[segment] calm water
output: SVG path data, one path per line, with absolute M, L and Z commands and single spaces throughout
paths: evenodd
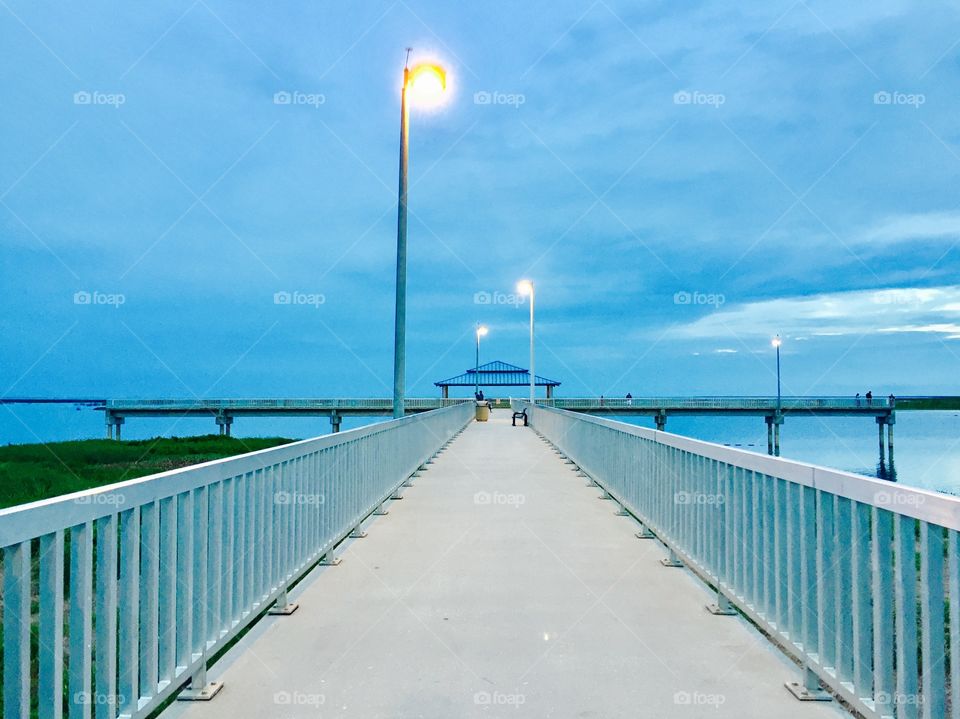
M 899 411 L 894 429 L 894 478 L 898 483 L 960 494 L 960 412 L 919 412 Z M 878 427 L 872 417 L 788 417 L 781 429 L 781 456 L 874 477 L 891 479 L 890 466 L 879 467 Z M 766 454 L 766 424 L 762 417 L 668 417 L 667 431 Z M 635 418 L 630 423 L 652 427 L 653 419 Z
M 960 495 L 960 413 L 899 411 L 895 428 L 895 477 L 897 482 Z M 785 457 L 877 477 L 879 454 L 876 424 L 872 418 L 842 418 L 788 418 L 781 429 L 781 454 Z M 86 408 L 78 411 L 68 406 L 40 407 L 0 407 L 0 444 L 96 438 L 103 437 L 103 414 Z M 762 453 L 766 453 L 766 427 L 761 417 L 669 417 L 667 427 L 668 431 Z M 309 437 L 330 432 L 327 418 L 241 418 L 234 421 L 234 436 L 270 436 Z M 160 435 L 191 435 L 217 432 L 215 422 L 205 419 L 133 418 L 123 428 L 124 439 L 144 439 Z M 369 424 L 372 420 L 344 418 L 343 430 Z M 651 418 L 633 418 L 631 423 L 653 427 Z

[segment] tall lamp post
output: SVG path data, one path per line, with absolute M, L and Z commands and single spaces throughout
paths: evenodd
M 529 323 L 530 343 L 530 357 L 529 364 L 530 384 L 529 399 L 532 405 L 535 401 L 535 380 L 536 382 L 535 370 L 534 327 L 535 329 L 534 315 L 535 293 L 534 283 L 529 280 L 522 280 L 517 284 L 517 289 L 520 294 L 530 298 L 530 319 Z
M 488 328 L 477 323 L 475 332 L 476 336 L 476 351 L 475 374 L 475 398 L 479 393 L 479 362 L 480 342 L 480 338 L 488 334 Z
M 417 103 L 432 104 L 438 102 L 446 88 L 446 74 L 442 67 L 434 64 L 419 64 L 409 68 L 409 47 L 403 73 L 403 84 L 401 98 L 400 147 L 397 246 L 396 281 L 394 383 L 393 400 L 393 418 L 404 417 L 405 349 L 406 292 L 407 274 L 407 193 L 408 189 L 409 121 L 408 92 Z
M 783 342 L 778 334 L 772 341 L 772 345 L 776 350 L 777 383 L 777 403 L 776 407 L 778 415 L 780 413 L 782 408 L 781 389 L 781 376 L 780 353 L 780 348 Z

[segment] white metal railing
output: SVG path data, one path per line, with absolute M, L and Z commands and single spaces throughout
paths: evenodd
M 667 546 L 672 556 L 717 588 L 720 611 L 731 604 L 755 622 L 804 667 L 804 679 L 795 691 L 816 693 L 819 681 L 866 716 L 905 719 L 960 719 L 960 498 L 713 444 L 573 412 L 518 402 L 530 412 L 532 426 L 580 467 L 645 526 L 639 536 L 655 536 Z
M 558 398 L 538 400 L 539 404 L 567 409 L 596 409 L 671 410 L 685 409 L 730 410 L 757 410 L 774 411 L 777 406 L 777 397 L 730 396 L 726 397 L 649 397 L 625 398 Z M 782 397 L 779 405 L 782 410 L 883 410 L 895 407 L 895 400 L 885 397 L 864 398 L 846 397 Z
M 129 399 L 107 400 L 105 406 L 107 410 L 147 410 L 152 409 L 178 411 L 187 410 L 274 409 L 305 409 L 329 410 L 340 409 L 383 410 L 392 409 L 392 400 L 379 398 L 342 398 L 324 399 L 298 398 L 286 399 Z M 434 409 L 472 402 L 472 399 L 410 398 L 405 400 L 405 405 L 412 409 Z
M 42 717 L 144 717 L 190 681 L 193 689 L 203 688 L 209 659 L 273 604 L 285 604 L 287 589 L 371 513 L 473 417 L 472 404 L 463 404 L 432 412 L 72 494 L 0 511 L 0 547 L 2 551 L 3 717 L 28 719 L 32 708 Z

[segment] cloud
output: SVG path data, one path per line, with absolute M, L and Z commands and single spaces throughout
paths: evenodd
M 838 292 L 742 303 L 704 316 L 692 322 L 675 327 L 667 335 L 673 339 L 695 339 L 736 338 L 744 341 L 776 335 L 812 337 L 858 335 L 866 333 L 927 333 L 949 336 L 960 335 L 960 286 L 943 286 L 931 288 L 892 288 L 873 290 Z
M 928 212 L 926 213 L 913 213 L 891 216 L 867 230 L 858 240 L 863 243 L 878 243 L 887 245 L 924 240 L 939 240 L 943 239 L 960 240 L 960 212 Z

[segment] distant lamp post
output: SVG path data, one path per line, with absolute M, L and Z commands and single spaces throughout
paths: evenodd
M 534 283 L 529 280 L 523 280 L 518 283 L 517 288 L 518 293 L 524 296 L 529 296 L 530 300 L 530 320 L 529 324 L 530 344 L 530 358 L 529 362 L 530 388 L 530 402 L 535 403 L 535 362 L 534 333 L 535 323 L 534 318 L 535 292 Z
M 780 413 L 782 408 L 781 389 L 781 375 L 780 352 L 782 341 L 778 334 L 772 341 L 771 344 L 776 350 L 777 382 L 777 403 L 776 407 L 778 415 Z
M 395 325 L 395 343 L 393 417 L 404 417 L 405 348 L 406 291 L 407 271 L 407 196 L 408 192 L 409 120 L 408 93 L 418 105 L 431 106 L 439 103 L 446 89 L 446 72 L 438 65 L 426 63 L 409 67 L 410 48 L 407 48 L 407 61 L 404 68 L 401 102 L 400 153 L 396 280 Z
M 486 326 L 481 325 L 478 323 L 475 330 L 476 338 L 476 351 L 475 374 L 475 398 L 479 393 L 479 362 L 480 342 L 480 338 L 487 335 L 489 330 Z

